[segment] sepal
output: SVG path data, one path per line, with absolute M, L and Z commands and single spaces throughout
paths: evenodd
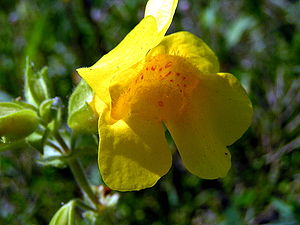
M 34 72 L 32 64 L 31 66 L 28 57 L 26 61 L 25 78 L 25 85 L 24 90 L 25 100 L 29 103 L 34 105 L 37 106 L 42 102 L 47 99 L 51 98 L 50 90 L 50 82 L 48 78 L 48 68 L 46 67 L 42 68 L 40 71 Z
M 93 98 L 93 93 L 91 89 L 88 85 L 84 80 L 81 80 L 81 81 L 76 88 L 72 94 L 69 101 L 68 114 L 68 126 L 73 130 L 77 132 L 80 132 L 93 133 L 97 132 L 97 125 L 98 117 L 96 113 L 93 109 L 93 108 L 88 104 L 92 102 Z
M 52 218 L 49 224 L 50 225 L 75 225 L 75 211 L 74 213 L 75 205 L 75 201 L 73 200 L 69 202 L 61 207 L 55 214 Z

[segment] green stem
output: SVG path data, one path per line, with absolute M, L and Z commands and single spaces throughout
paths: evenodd
M 96 196 L 92 190 L 84 171 L 83 168 L 78 159 L 70 159 L 68 162 L 69 166 L 74 177 L 83 194 L 87 197 L 90 202 L 95 210 L 97 210 L 99 203 Z M 65 142 L 61 135 L 57 131 L 54 135 L 54 136 L 59 143 L 62 148 L 62 149 L 65 154 L 69 154 L 72 152 L 71 150 Z
M 83 201 L 80 199 L 75 199 L 76 203 L 76 205 L 82 209 L 89 211 L 93 211 L 97 213 L 98 211 L 88 205 Z
M 54 143 L 50 141 L 48 141 L 47 144 L 58 151 L 58 152 L 63 153 L 62 149 Z
M 59 132 L 54 132 L 53 137 L 54 135 L 54 137 L 58 142 L 61 146 L 63 151 L 63 153 L 68 154 L 71 152 L 71 151 L 61 135 L 60 134 Z
M 89 184 L 85 174 L 81 165 L 78 159 L 72 159 L 70 160 L 69 161 L 69 166 L 77 183 L 81 190 L 86 196 L 96 209 L 99 203 L 96 197 Z

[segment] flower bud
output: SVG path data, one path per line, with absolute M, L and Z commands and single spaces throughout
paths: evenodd
M 52 218 L 49 225 L 75 225 L 75 216 L 74 212 L 75 204 L 75 200 L 74 202 L 73 200 L 68 203 L 62 206 L 55 214 Z
M 25 85 L 24 90 L 25 98 L 27 102 L 36 106 L 37 106 L 42 102 L 45 100 L 50 98 L 50 84 L 47 76 L 48 72 L 48 71 L 47 67 L 42 68 L 39 72 L 34 72 L 32 67 L 30 64 L 28 58 L 26 64 L 25 77 Z
M 35 131 L 38 125 L 39 121 L 38 117 L 36 112 L 28 108 L 25 108 L 15 103 L 0 103 L 0 136 L 3 142 L 8 142 L 17 140 L 25 137 Z

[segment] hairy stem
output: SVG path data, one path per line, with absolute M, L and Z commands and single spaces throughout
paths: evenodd
M 83 194 L 87 197 L 94 207 L 96 209 L 99 203 L 94 193 L 91 188 L 83 169 L 78 159 L 72 159 L 70 160 L 69 161 L 69 166 L 75 179 Z
M 85 203 L 85 202 L 80 199 L 75 199 L 76 203 L 76 205 L 82 209 L 95 212 L 97 213 L 98 211 L 93 208 Z
M 82 166 L 80 163 L 79 159 L 70 159 L 68 162 L 69 166 L 78 186 L 79 186 L 83 194 L 85 195 L 92 205 L 94 210 L 97 210 L 99 203 L 96 196 L 92 190 L 84 171 Z M 58 132 L 54 134 L 55 139 L 57 140 L 65 154 L 69 154 L 72 152 L 71 150 L 65 142 L 62 136 L 58 133 Z
M 67 154 L 71 152 L 71 151 L 61 135 L 60 134 L 59 132 L 55 132 L 53 135 L 54 137 L 60 145 L 62 149 L 64 154 Z

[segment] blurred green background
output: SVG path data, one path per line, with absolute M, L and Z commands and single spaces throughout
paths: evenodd
M 122 193 L 119 204 L 105 213 L 98 224 L 142 225 L 165 225 L 169 224 L 182 225 L 215 225 L 270 224 L 293 225 L 300 224 L 300 38 L 300 2 L 291 0 L 248 0 L 230 1 L 180 0 L 178 8 L 169 33 L 182 30 L 187 30 L 201 37 L 218 55 L 222 71 L 231 72 L 239 78 L 248 92 L 253 103 L 255 112 L 252 126 L 240 140 L 230 147 L 232 155 L 232 167 L 228 176 L 219 180 L 203 180 L 192 175 L 185 170 L 177 154 L 175 154 L 173 166 L 169 173 L 152 188 L 137 192 Z M 25 59 L 28 55 L 38 69 L 45 65 L 49 65 L 49 76 L 54 83 L 55 95 L 61 97 L 65 105 L 79 79 L 75 71 L 78 67 L 91 65 L 118 43 L 142 18 L 146 0 L 1 0 L 0 7 L 0 101 L 7 101 L 22 96 Z M 39 155 L 33 150 L 24 147 L 0 153 L 0 224 L 16 225 L 47 224 L 61 204 L 81 195 L 68 168 L 63 169 L 44 167 L 37 162 Z M 91 181 L 95 184 L 100 183 L 96 162 L 96 154 L 83 159 Z

